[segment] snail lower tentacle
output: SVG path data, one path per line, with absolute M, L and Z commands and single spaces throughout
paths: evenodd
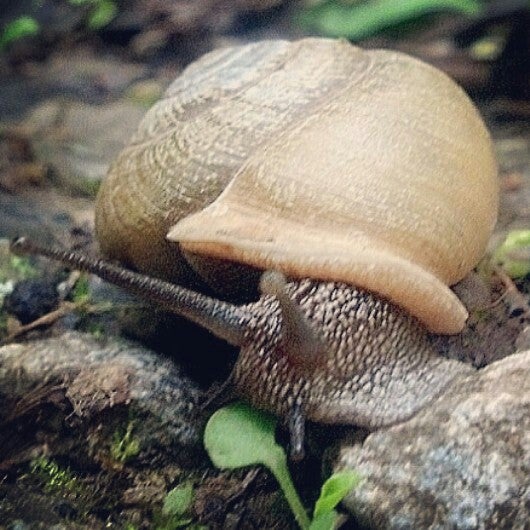
M 281 312 L 281 342 L 279 346 L 283 355 L 287 356 L 291 365 L 295 365 L 300 372 L 311 372 L 325 361 L 328 347 L 320 335 L 320 329 L 314 327 L 290 296 L 287 287 L 287 281 L 283 274 L 273 271 L 266 271 L 262 276 L 260 283 L 260 289 L 263 294 L 270 295 L 277 299 Z

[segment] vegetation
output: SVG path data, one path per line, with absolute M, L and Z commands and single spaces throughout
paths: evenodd
M 369 37 L 379 32 L 407 23 L 417 20 L 426 15 L 442 12 L 456 12 L 470 16 L 477 15 L 482 11 L 483 3 L 477 0 L 358 0 L 320 0 L 311 3 L 310 7 L 303 10 L 299 17 L 299 22 L 304 28 L 327 36 L 347 38 L 351 40 L 358 40 Z
M 140 450 L 140 444 L 137 438 L 133 437 L 134 422 L 130 420 L 125 430 L 118 430 L 114 433 L 110 450 L 111 455 L 114 460 L 122 464 L 125 463 L 139 454 Z
M 214 465 L 222 469 L 232 469 L 261 464 L 268 468 L 278 481 L 300 527 L 304 530 L 329 530 L 335 527 L 338 515 L 334 509 L 347 493 L 359 483 L 360 478 L 355 472 L 344 472 L 333 475 L 324 484 L 319 498 L 316 503 L 313 515 L 313 521 L 310 520 L 294 486 L 287 464 L 287 457 L 284 450 L 275 440 L 276 419 L 271 415 L 254 409 L 243 403 L 236 403 L 216 411 L 210 419 L 206 427 L 204 437 L 204 445 Z
M 0 49 L 2 49 L 12 42 L 22 38 L 35 35 L 39 33 L 40 27 L 37 21 L 32 16 L 22 16 L 10 22 L 5 26 L 0 34 Z
M 78 6 L 86 10 L 85 24 L 88 29 L 92 31 L 96 31 L 104 27 L 111 22 L 118 12 L 118 8 L 114 0 L 62 0 L 73 6 Z M 11 21 L 4 26 L 0 32 L 0 51 L 11 43 L 25 37 L 34 36 L 39 34 L 41 30 L 39 23 L 35 17 L 35 11 L 21 16 Z M 33 10 L 36 11 L 42 4 L 44 0 L 36 0 L 33 5 Z
M 179 485 L 168 492 L 164 500 L 161 512 L 155 514 L 154 521 L 154 527 L 158 530 L 172 530 L 184 527 L 190 529 L 195 529 L 197 530 L 203 527 L 193 525 L 191 517 L 189 517 L 189 511 L 191 507 L 193 499 L 193 486 L 187 483 Z
M 495 251 L 492 258 L 493 264 L 501 266 L 510 277 L 514 279 L 521 278 L 530 274 L 530 230 L 514 230 L 508 233 L 504 241 Z
M 8 255 L 7 259 L 1 258 L 0 265 L 0 283 L 30 279 L 34 278 L 38 276 L 38 271 L 32 264 L 30 258 L 11 255 Z
M 45 491 L 59 493 L 76 493 L 80 488 L 78 481 L 68 468 L 63 468 L 56 462 L 44 456 L 40 456 L 33 460 L 30 465 L 31 473 L 39 478 L 44 484 Z

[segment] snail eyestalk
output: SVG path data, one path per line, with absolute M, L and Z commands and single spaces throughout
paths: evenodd
M 261 293 L 273 296 L 278 300 L 282 314 L 282 348 L 292 363 L 303 369 L 311 370 L 325 358 L 326 347 L 308 320 L 303 314 L 297 304 L 292 300 L 287 292 L 287 282 L 283 274 L 277 271 L 267 271 L 261 276 L 260 287 Z
M 248 315 L 243 308 L 227 303 L 167 282 L 132 271 L 101 259 L 92 259 L 86 256 L 74 252 L 41 246 L 24 237 L 14 239 L 11 243 L 10 250 L 16 255 L 40 255 L 62 263 L 66 266 L 94 274 L 108 282 L 124 288 L 148 300 L 159 303 L 165 308 L 191 320 L 234 346 L 241 346 L 245 336 Z

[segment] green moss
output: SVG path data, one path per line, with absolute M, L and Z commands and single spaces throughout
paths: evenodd
M 112 442 L 110 450 L 111 455 L 114 460 L 123 464 L 138 455 L 140 451 L 140 444 L 138 439 L 133 436 L 134 422 L 130 420 L 125 430 L 120 429 L 114 432 L 112 439 Z
M 30 472 L 41 480 L 44 484 L 44 490 L 51 493 L 72 494 L 78 494 L 81 488 L 78 480 L 69 469 L 60 467 L 58 463 L 44 456 L 40 456 L 33 460 L 30 465 Z
M 105 328 L 103 324 L 96 322 L 92 322 L 88 324 L 87 329 L 88 333 L 90 333 L 93 337 L 97 339 L 101 339 L 105 334 Z
M 9 281 L 16 281 L 38 277 L 38 271 L 31 263 L 30 258 L 11 255 L 7 257 L 7 260 L 2 259 L 0 266 L 0 283 L 5 283 Z
M 76 283 L 72 291 L 72 299 L 76 304 L 81 305 L 88 303 L 90 299 L 90 295 L 89 282 L 88 275 L 83 274 L 79 278 Z

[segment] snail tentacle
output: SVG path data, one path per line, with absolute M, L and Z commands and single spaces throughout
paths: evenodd
M 153 302 L 158 302 L 167 309 L 187 318 L 208 330 L 220 338 L 235 346 L 242 346 L 247 330 L 247 323 L 250 316 L 244 308 L 206 296 L 202 294 L 158 279 L 134 272 L 104 260 L 90 258 L 74 252 L 40 246 L 26 238 L 21 237 L 13 240 L 10 247 L 11 251 L 16 254 L 31 254 L 44 256 L 74 268 L 95 274 L 104 280 L 124 288 Z
M 260 287 L 262 294 L 273 296 L 278 300 L 282 316 L 281 333 L 281 341 L 282 351 L 288 358 L 290 362 L 298 368 L 309 372 L 315 368 L 325 357 L 326 346 L 302 310 L 290 296 L 287 290 L 287 281 L 283 274 L 277 271 L 267 271 L 261 276 Z
M 290 439 L 290 458 L 294 461 L 302 461 L 305 455 L 304 445 L 305 435 L 305 423 L 306 419 L 302 404 L 297 400 L 292 406 L 288 414 L 287 423 Z

